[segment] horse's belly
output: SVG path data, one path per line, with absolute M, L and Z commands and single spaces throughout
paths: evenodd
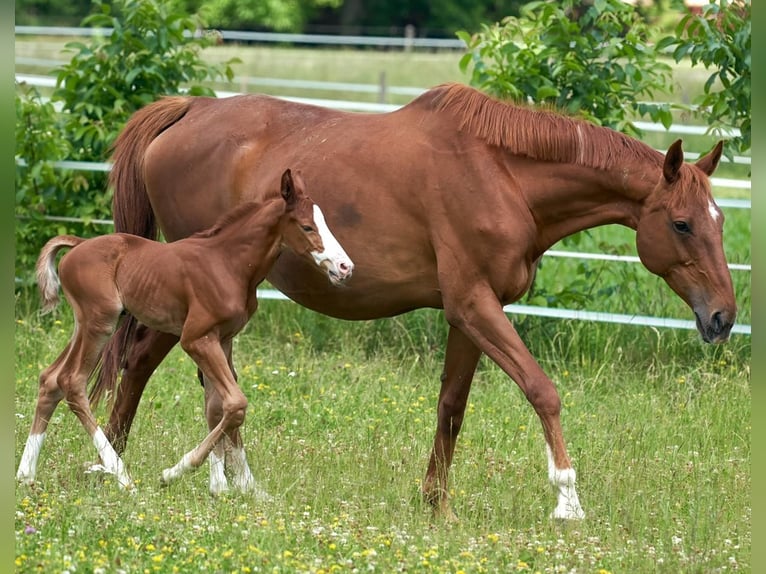
M 397 315 L 415 309 L 425 307 L 442 308 L 441 294 L 434 273 L 427 269 L 383 277 L 375 276 L 373 272 L 365 273 L 364 262 L 356 267 L 353 276 L 341 286 L 333 286 L 324 275 L 302 261 L 281 256 L 267 278 L 270 283 L 291 299 L 305 307 L 333 317 L 350 320 L 366 320 Z

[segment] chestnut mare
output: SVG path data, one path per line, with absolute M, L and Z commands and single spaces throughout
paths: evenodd
M 151 237 L 160 229 L 172 241 L 208 226 L 214 217 L 242 201 L 267 194 L 279 176 L 278 165 L 295 165 L 311 181 L 313 197 L 324 207 L 330 223 L 355 263 L 354 277 L 343 290 L 333 289 L 316 275 L 305 261 L 285 252 L 268 275 L 268 280 L 297 303 L 328 315 L 351 320 L 387 317 L 423 307 L 443 308 L 449 327 L 433 448 L 422 491 L 437 513 L 452 518 L 448 497 L 448 474 L 477 362 L 483 352 L 517 383 L 539 416 L 547 445 L 549 477 L 558 495 L 553 517 L 578 518 L 583 516 L 560 422 L 561 403 L 554 385 L 528 351 L 502 307 L 520 298 L 530 287 L 539 259 L 557 240 L 584 229 L 615 222 L 637 230 L 637 250 L 646 268 L 662 277 L 693 310 L 701 336 L 707 342 L 726 341 L 736 315 L 735 298 L 722 244 L 723 215 L 713 201 L 708 178 L 718 166 L 722 144 L 693 164 L 685 164 L 680 140 L 664 156 L 641 142 L 614 131 L 547 111 L 537 111 L 497 101 L 463 85 L 449 84 L 433 88 L 399 110 L 384 114 L 346 113 L 260 95 L 223 98 L 168 97 L 135 112 L 114 145 L 112 180 L 116 229 Z M 95 398 L 116 386 L 117 370 L 123 373 L 105 434 L 121 453 L 143 390 L 152 372 L 178 339 L 140 326 L 131 337 L 114 338 L 91 396 Z
M 150 327 L 180 338 L 181 345 L 205 376 L 206 391 L 215 391 L 222 401 L 220 420 L 204 440 L 173 467 L 162 472 L 163 485 L 200 466 L 215 447 L 221 460 L 226 446 L 243 469 L 237 476 L 236 487 L 245 491 L 255 488 L 237 430 L 244 420 L 247 403 L 228 361 L 233 337 L 244 327 L 257 308 L 256 286 L 263 281 L 284 243 L 298 256 L 304 256 L 326 270 L 331 283 L 339 284 L 352 274 L 353 264 L 325 225 L 321 210 L 306 196 L 301 178 L 287 170 L 282 176 L 281 195 L 243 203 L 223 217 L 214 227 L 181 241 L 165 244 L 132 235 L 118 233 L 87 239 L 64 235 L 49 240 L 41 251 L 36 268 L 44 313 L 52 310 L 58 303 L 59 278 L 56 274 L 55 256 L 62 247 L 74 248 L 62 258 L 59 268 L 61 284 L 76 316 L 73 336 L 58 358 L 41 375 L 36 412 L 16 478 L 24 482 L 34 482 L 38 457 L 49 420 L 63 397 L 91 437 L 107 472 L 115 474 L 121 487 L 132 488 L 132 482 L 121 459 L 98 426 L 88 403 L 86 385 L 102 350 L 124 309 Z M 226 490 L 226 480 L 221 468 L 217 489 Z M 224 445 L 223 436 L 229 437 L 232 445 Z

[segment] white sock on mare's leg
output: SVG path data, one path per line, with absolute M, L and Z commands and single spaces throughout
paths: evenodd
M 552 518 L 569 519 L 579 520 L 584 518 L 585 514 L 580 504 L 575 486 L 576 478 L 576 471 L 572 468 L 560 469 L 556 468 L 552 453 L 550 448 L 546 443 L 546 450 L 548 461 L 548 467 L 549 479 L 557 491 L 557 505 L 551 515 Z

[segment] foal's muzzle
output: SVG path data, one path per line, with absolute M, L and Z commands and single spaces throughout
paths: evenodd
M 343 259 L 339 260 L 325 259 L 320 264 L 327 272 L 330 282 L 334 285 L 340 285 L 350 278 L 353 272 L 354 264 L 350 259 Z

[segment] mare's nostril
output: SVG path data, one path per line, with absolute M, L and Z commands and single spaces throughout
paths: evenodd
M 722 317 L 720 312 L 715 312 L 711 318 L 711 325 L 714 332 L 719 333 L 721 332 L 723 325 Z

